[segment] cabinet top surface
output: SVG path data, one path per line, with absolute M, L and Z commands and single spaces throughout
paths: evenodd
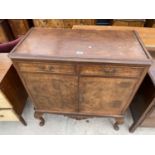
M 11 58 L 28 59 L 38 59 L 42 60 L 43 59 L 56 60 L 87 61 L 91 61 L 96 60 L 94 61 L 104 62 L 109 60 L 112 61 L 112 60 L 116 61 L 120 61 L 139 62 L 137 61 L 145 62 L 149 60 L 148 54 L 141 44 L 138 37 L 134 31 L 117 31 L 119 30 L 113 31 L 109 30 L 107 31 L 85 30 L 60 29 L 41 28 L 32 28 L 25 37 L 13 50 L 10 55 Z
M 5 76 L 12 64 L 11 60 L 8 58 L 8 54 L 6 53 L 0 53 L 0 84 L 1 82 Z

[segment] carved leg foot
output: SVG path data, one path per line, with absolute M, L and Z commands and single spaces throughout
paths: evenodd
M 116 121 L 113 125 L 114 128 L 117 132 L 119 129 L 119 125 L 124 123 L 124 119 L 122 118 L 115 118 Z
M 117 122 L 116 121 L 113 125 L 114 128 L 117 132 L 119 129 L 119 127 Z
M 40 120 L 40 121 L 39 125 L 42 126 L 45 124 L 45 121 L 42 116 L 44 114 L 40 112 L 35 112 L 34 115 L 35 118 Z
M 27 124 L 25 120 L 24 120 L 22 116 L 19 116 L 20 122 L 25 126 L 27 126 Z

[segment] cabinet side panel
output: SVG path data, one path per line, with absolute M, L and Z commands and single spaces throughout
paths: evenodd
M 3 81 L 1 87 L 2 92 L 3 92 L 12 105 L 15 111 L 20 115 L 22 112 L 26 103 L 26 101 L 28 96 L 26 91 L 16 71 L 14 67 L 12 65 L 8 72 Z

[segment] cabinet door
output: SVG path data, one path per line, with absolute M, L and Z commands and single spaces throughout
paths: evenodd
M 52 112 L 73 112 L 77 111 L 78 106 L 77 99 L 77 77 L 75 76 L 58 75 L 42 73 L 23 73 L 24 78 L 28 89 L 33 99 L 35 106 L 36 109 L 38 110 L 42 110 Z
M 80 92 L 79 108 L 81 113 L 91 114 L 98 115 L 108 115 L 106 116 L 115 115 L 120 115 L 122 110 L 126 105 L 135 85 L 136 80 L 134 79 L 113 78 L 94 77 L 81 77 L 80 80 L 79 92 Z

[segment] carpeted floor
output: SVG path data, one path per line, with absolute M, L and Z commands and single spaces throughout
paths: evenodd
M 120 130 L 116 132 L 113 128 L 112 124 L 114 120 L 110 118 L 93 118 L 82 120 L 77 120 L 66 117 L 60 115 L 46 114 L 44 115 L 45 121 L 46 121 L 44 126 L 42 127 L 39 126 L 39 121 L 34 118 L 33 116 L 34 112 L 32 104 L 28 101 L 26 106 L 24 110 L 23 116 L 27 122 L 28 126 L 24 127 L 21 123 L 17 122 L 0 122 L 0 134 L 3 135 L 9 134 L 18 135 L 26 135 L 30 134 L 41 135 L 39 134 L 48 135 L 59 135 L 57 134 L 64 135 L 103 135 L 110 134 L 114 135 L 114 134 L 118 135 L 135 134 L 143 134 L 141 135 L 148 134 L 155 134 L 155 128 L 139 128 L 133 133 L 129 133 L 128 129 L 132 122 L 132 119 L 129 112 L 126 115 L 125 120 L 125 124 L 120 126 Z

